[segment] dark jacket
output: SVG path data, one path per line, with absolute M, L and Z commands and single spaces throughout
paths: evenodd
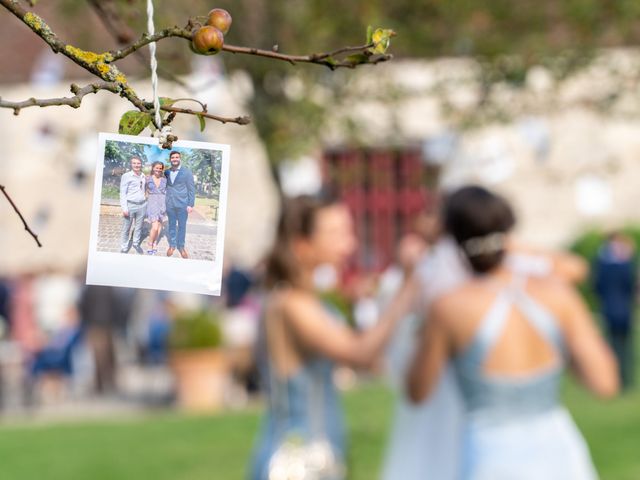
M 600 308 L 610 331 L 614 333 L 628 333 L 631 327 L 635 297 L 636 280 L 635 275 L 635 266 L 632 259 L 625 260 L 615 259 L 605 244 L 595 261 L 594 270 L 595 289 L 600 301 Z

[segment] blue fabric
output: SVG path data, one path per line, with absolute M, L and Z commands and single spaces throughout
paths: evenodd
M 188 168 L 181 166 L 176 177 L 174 182 L 172 182 L 169 174 L 170 170 L 165 171 L 165 176 L 167 180 L 166 197 L 166 204 L 167 210 L 174 208 L 175 209 L 186 209 L 186 206 L 193 207 L 195 203 L 195 186 L 192 172 Z
M 616 259 L 609 247 L 605 245 L 600 251 L 594 265 L 594 277 L 595 289 L 600 301 L 600 307 L 610 332 L 624 334 L 629 332 L 632 324 L 636 279 L 634 262 L 630 260 L 622 260 Z
M 540 305 L 533 301 L 520 287 L 511 286 L 500 291 L 494 304 L 483 320 L 473 340 L 468 348 L 454 359 L 458 379 L 467 410 L 471 416 L 480 416 L 488 420 L 500 421 L 521 418 L 525 416 L 546 411 L 558 405 L 558 389 L 564 363 L 564 355 L 565 349 L 562 335 L 552 315 Z M 484 363 L 488 355 L 501 336 L 511 309 L 514 305 L 521 311 L 524 317 L 548 343 L 554 347 L 558 355 L 558 363 L 552 367 L 530 375 L 515 377 L 511 376 L 489 375 L 483 372 Z
M 566 360 L 566 350 L 562 333 L 551 313 L 527 295 L 521 284 L 500 288 L 495 302 L 482 321 L 469 347 L 453 360 L 466 409 L 466 423 L 463 436 L 461 475 L 462 480 L 595 480 L 597 476 L 584 441 L 568 413 L 560 405 L 558 393 L 562 373 Z M 484 372 L 484 363 L 503 333 L 512 308 L 516 308 L 544 340 L 556 350 L 557 360 L 552 366 L 524 375 L 499 375 Z
M 154 221 L 163 221 L 166 213 L 166 201 L 167 179 L 163 177 L 160 180 L 160 185 L 156 186 L 152 176 L 147 177 L 147 193 L 148 191 L 147 203 L 146 218 L 153 222 Z
M 188 214 L 185 207 L 179 207 L 177 208 L 167 208 L 168 226 L 168 238 L 170 247 L 181 249 L 185 247 L 186 231 L 186 227 Z
M 44 372 L 57 372 L 69 376 L 73 373 L 73 367 L 72 358 L 73 350 L 80 341 L 82 337 L 82 332 L 80 328 L 74 328 L 63 331 L 47 346 L 35 354 L 30 370 L 32 375 L 36 376 Z
M 270 459 L 284 438 L 289 434 L 294 433 L 305 439 L 316 439 L 320 436 L 326 438 L 332 446 L 336 455 L 343 461 L 345 457 L 345 432 L 343 414 L 339 397 L 333 382 L 334 363 L 328 359 L 317 357 L 308 359 L 296 373 L 285 379 L 278 378 L 277 374 L 273 376 L 276 392 L 271 391 L 269 365 L 263 320 L 262 322 L 257 354 L 259 362 L 261 378 L 267 387 L 269 403 L 262 422 L 261 431 L 254 451 L 249 478 L 253 480 L 267 480 Z

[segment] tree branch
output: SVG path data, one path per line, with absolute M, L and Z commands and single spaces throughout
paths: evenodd
M 14 110 L 14 115 L 19 115 L 21 109 L 36 106 L 40 107 L 59 106 L 67 105 L 73 108 L 80 108 L 83 97 L 88 94 L 95 93 L 101 90 L 105 90 L 114 93 L 120 93 L 122 86 L 115 82 L 98 82 L 82 87 L 82 88 L 75 84 L 70 85 L 70 89 L 74 96 L 57 98 L 43 99 L 30 98 L 24 101 L 18 102 L 7 101 L 0 98 L 0 108 L 8 108 Z
M 216 115 L 210 114 L 206 110 L 200 111 L 195 111 L 191 109 L 175 107 L 171 106 L 162 106 L 161 110 L 178 113 L 185 114 L 200 116 L 218 121 L 224 124 L 229 123 L 235 123 L 239 125 L 246 125 L 250 123 L 250 117 L 246 116 L 230 117 L 224 117 Z
M 132 42 L 136 35 L 126 23 L 122 19 L 113 5 L 113 1 L 93 0 L 88 0 L 88 2 L 95 11 L 97 16 L 100 20 L 110 35 L 117 41 L 120 46 Z M 191 87 L 171 72 L 158 64 L 157 71 L 160 76 L 180 86 L 193 95 L 196 93 Z M 142 50 L 137 50 L 135 54 L 136 59 L 143 65 L 149 66 L 149 60 L 148 56 L 144 54 Z
M 12 199 L 6 191 L 5 186 L 0 185 L 0 189 L 10 204 L 18 215 L 23 224 L 25 229 L 34 239 L 38 246 L 39 247 L 43 247 L 37 236 L 30 228 L 27 223 L 22 214 Z
M 221 50 L 236 54 L 245 54 L 285 61 L 292 64 L 301 63 L 312 63 L 326 66 L 332 69 L 341 68 L 353 68 L 358 65 L 348 59 L 336 60 L 332 56 L 350 52 L 364 54 L 368 60 L 360 63 L 375 64 L 392 59 L 392 55 L 388 54 L 376 55 L 371 55 L 368 51 L 374 44 L 341 48 L 332 52 L 318 53 L 307 55 L 289 55 L 272 50 L 268 50 L 224 44 Z M 106 52 L 114 62 L 124 58 L 152 42 L 157 42 L 166 38 L 177 37 L 186 39 L 190 41 L 192 36 L 192 20 L 190 20 L 186 28 L 181 28 L 176 26 L 164 29 L 150 36 L 144 33 L 136 42 L 122 49 Z

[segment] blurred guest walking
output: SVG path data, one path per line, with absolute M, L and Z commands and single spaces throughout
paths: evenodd
M 412 401 L 421 401 L 432 393 L 446 364 L 451 358 L 464 402 L 464 427 L 462 443 L 461 474 L 462 479 L 512 480 L 543 479 L 593 479 L 597 477 L 585 443 L 567 411 L 559 404 L 558 389 L 565 364 L 572 362 L 579 378 L 592 392 L 603 397 L 614 396 L 618 388 L 615 360 L 597 331 L 586 307 L 573 288 L 566 283 L 549 277 L 537 278 L 515 274 L 504 264 L 507 236 L 515 221 L 511 208 L 503 199 L 480 187 L 464 187 L 446 199 L 444 214 L 445 228 L 454 239 L 475 274 L 473 278 L 437 299 L 431 304 L 429 320 L 421 334 L 417 352 L 409 370 L 408 391 Z
M 629 388 L 633 381 L 633 317 L 636 295 L 636 278 L 634 260 L 634 246 L 632 240 L 617 232 L 611 234 L 600 250 L 596 259 L 594 271 L 595 289 L 600 301 L 600 308 L 606 324 L 606 328 L 609 341 L 618 361 L 620 379 L 624 388 Z
M 330 308 L 323 304 L 314 292 L 313 277 L 317 267 L 328 264 L 341 268 L 353 253 L 356 245 L 351 217 L 346 207 L 334 201 L 301 197 L 284 203 L 274 248 L 267 262 L 267 284 L 272 290 L 266 301 L 261 336 L 263 376 L 269 382 L 269 405 L 252 465 L 251 479 L 341 479 L 345 477 L 345 436 L 341 406 L 332 379 L 334 362 L 367 368 L 379 357 L 411 295 L 411 283 L 406 281 L 397 297 L 376 325 L 362 334 L 358 334 L 345 325 Z

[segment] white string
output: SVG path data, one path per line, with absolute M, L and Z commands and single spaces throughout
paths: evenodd
M 158 90 L 157 62 L 156 57 L 156 42 L 149 43 L 150 55 L 151 76 L 153 96 L 154 118 L 154 122 L 159 131 L 162 127 L 162 122 L 160 114 L 160 104 L 157 90 Z M 155 28 L 153 19 L 154 9 L 152 0 L 147 0 L 147 9 L 148 25 L 147 23 L 148 34 L 151 36 L 155 34 Z

